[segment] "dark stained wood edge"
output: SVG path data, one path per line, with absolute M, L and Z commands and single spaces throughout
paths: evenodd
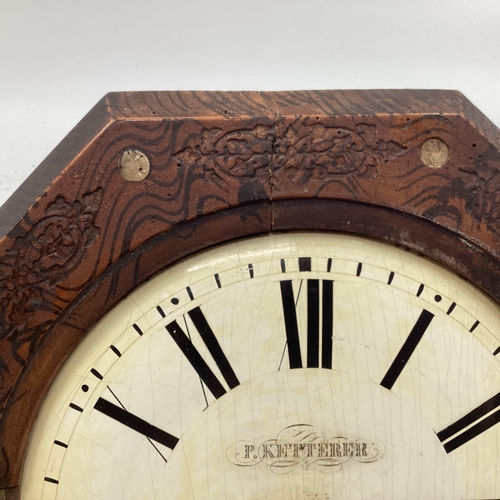
M 20 494 L 18 486 L 13 488 L 11 488 L 0 490 L 0 500 L 19 500 L 20 498 Z
M 496 149 L 500 149 L 500 129 L 490 120 L 476 107 L 473 104 L 469 99 L 462 95 L 462 104 L 464 112 L 464 118 L 468 120 L 471 126 L 477 129 Z
M 46 191 L 47 187 L 53 183 L 54 179 L 61 175 L 66 167 L 100 134 L 112 120 L 108 111 L 107 100 L 104 96 L 68 134 L 63 140 L 31 174 L 0 208 L 0 239 L 9 233 L 18 222 L 24 217 L 28 211 Z
M 223 117 L 230 120 L 236 117 L 265 116 L 271 117 L 303 115 L 306 108 L 309 114 L 337 116 L 344 115 L 410 114 L 440 115 L 465 113 L 464 100 L 468 102 L 460 92 L 449 90 L 415 90 L 386 89 L 382 90 L 368 90 L 272 91 L 189 91 L 167 92 L 135 92 L 111 93 L 107 95 L 110 112 L 116 119 L 173 117 L 193 119 Z

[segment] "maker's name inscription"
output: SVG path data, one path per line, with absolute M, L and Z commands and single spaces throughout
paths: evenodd
M 288 473 L 297 467 L 305 468 L 318 467 L 332 472 L 332 468 L 341 468 L 342 464 L 350 460 L 354 460 L 358 462 L 374 462 L 383 456 L 385 449 L 382 443 L 368 440 L 351 440 L 343 436 L 328 437 L 322 431 L 311 425 L 297 424 L 283 429 L 276 438 L 259 443 L 247 441 L 241 441 L 234 444 L 226 450 L 226 458 L 235 465 L 243 467 L 255 466 L 262 463 L 268 466 L 275 473 Z

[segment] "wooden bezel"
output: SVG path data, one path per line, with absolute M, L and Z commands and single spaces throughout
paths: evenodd
M 306 230 L 339 231 L 371 237 L 412 249 L 443 264 L 486 291 L 494 299 L 500 302 L 500 179 L 500 131 L 457 91 L 378 90 L 372 91 L 224 92 L 149 92 L 115 93 L 105 96 L 0 210 L 0 471 L 0 498 L 16 499 L 28 436 L 47 391 L 65 360 L 92 325 L 128 293 L 159 270 L 195 252 L 231 240 L 274 231 Z

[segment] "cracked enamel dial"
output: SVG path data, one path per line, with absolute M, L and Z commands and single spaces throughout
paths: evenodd
M 495 327 L 500 323 L 498 307 L 469 283 L 429 261 L 398 248 L 348 235 L 289 233 L 238 241 L 198 254 L 166 270 L 130 294 L 89 332 L 60 372 L 45 401 L 30 439 L 21 485 L 21 500 L 117 500 L 350 499 L 485 499 L 500 498 L 500 365 L 496 357 L 500 343 Z

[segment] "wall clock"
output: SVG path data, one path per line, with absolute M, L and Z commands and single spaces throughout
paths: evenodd
M 500 294 L 498 201 L 499 131 L 463 95 L 450 91 L 305 91 L 297 92 L 196 92 L 118 93 L 105 96 L 0 211 L 0 498 L 13 499 L 281 499 L 491 499 L 500 497 L 500 365 L 499 304 Z

